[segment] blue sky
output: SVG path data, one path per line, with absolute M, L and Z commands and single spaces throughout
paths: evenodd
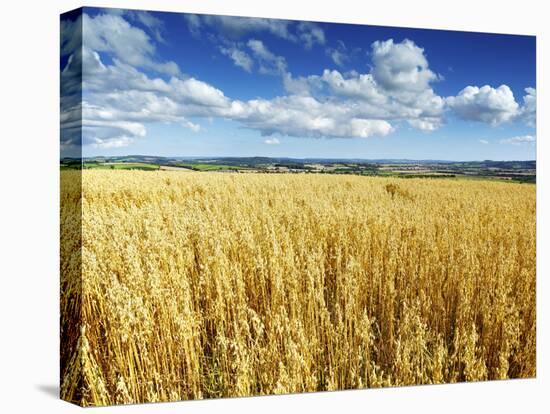
M 62 85 L 82 75 L 82 105 L 69 98 L 69 91 L 62 98 L 62 151 L 74 146 L 76 118 L 82 112 L 82 151 L 84 156 L 141 154 L 169 156 L 249 156 L 441 159 L 468 160 L 534 159 L 536 106 L 535 37 L 522 36 L 233 17 L 87 8 L 82 15 L 73 14 L 61 19 Z M 82 74 L 77 73 L 81 62 Z

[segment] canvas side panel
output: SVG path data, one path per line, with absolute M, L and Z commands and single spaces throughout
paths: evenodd
M 83 393 L 82 388 L 82 357 L 83 339 L 81 335 L 83 329 L 81 317 L 82 289 L 82 104 L 82 8 L 61 14 L 60 23 L 60 201 L 60 398 L 82 406 Z

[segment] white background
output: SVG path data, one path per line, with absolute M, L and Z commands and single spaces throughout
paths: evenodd
M 57 399 L 58 363 L 58 207 L 58 162 L 59 14 L 83 4 L 67 0 L 45 1 L 9 0 L 2 2 L 0 14 L 0 304 L 0 412 L 56 413 L 77 412 L 78 408 Z M 365 411 L 441 413 L 488 412 L 543 412 L 550 393 L 548 304 L 550 300 L 548 277 L 548 218 L 548 170 L 545 166 L 548 156 L 547 130 L 548 86 L 550 81 L 548 11 L 544 10 L 545 1 L 524 0 L 519 2 L 469 0 L 439 1 L 362 1 L 340 0 L 327 2 L 288 0 L 257 1 L 235 0 L 121 0 L 99 1 L 88 0 L 84 5 L 256 16 L 383 25 L 528 34 L 537 34 L 538 152 L 537 190 L 538 194 L 538 370 L 537 379 L 452 385 L 432 386 L 203 401 L 102 408 L 100 412 L 258 412 L 313 411 L 318 412 Z

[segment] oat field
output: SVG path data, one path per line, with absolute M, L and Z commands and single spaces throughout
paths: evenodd
M 392 386 L 531 377 L 536 375 L 535 185 L 502 182 L 434 179 L 401 179 L 321 174 L 242 174 L 88 170 L 62 172 L 61 321 L 62 397 L 86 406 Z

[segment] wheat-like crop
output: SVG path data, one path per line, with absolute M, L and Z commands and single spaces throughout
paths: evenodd
M 62 360 L 62 397 L 85 406 L 253 395 L 528 377 L 535 376 L 535 228 L 535 186 L 476 180 L 401 179 L 315 174 L 245 174 L 113 171 L 62 172 Z

